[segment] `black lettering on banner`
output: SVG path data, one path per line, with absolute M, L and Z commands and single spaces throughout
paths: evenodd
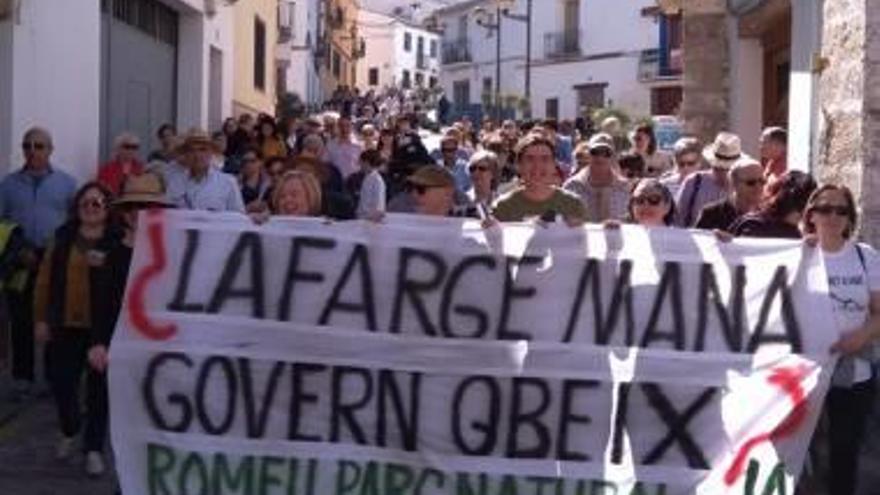
M 753 332 L 746 351 L 753 354 L 764 343 L 788 343 L 791 347 L 791 353 L 802 353 L 802 342 L 800 328 L 795 312 L 790 289 L 787 278 L 787 271 L 785 266 L 778 266 L 770 285 L 764 293 L 764 297 L 761 307 L 757 324 Z M 782 322 L 785 332 L 784 334 L 765 334 L 770 310 L 777 295 L 781 298 L 781 312 Z
M 732 316 L 727 310 L 727 305 L 722 300 L 716 277 L 711 264 L 705 263 L 701 266 L 699 290 L 699 301 L 696 334 L 695 351 L 704 351 L 710 302 L 715 311 L 729 350 L 741 353 L 743 341 L 745 300 L 744 291 L 746 280 L 745 266 L 739 265 L 732 268 L 731 307 Z
M 331 239 L 304 237 L 294 237 L 291 242 L 291 253 L 284 283 L 278 306 L 278 321 L 289 321 L 295 285 L 301 282 L 305 283 L 320 284 L 325 280 L 324 274 L 320 272 L 300 271 L 303 251 L 307 249 L 312 249 L 325 251 L 335 249 L 336 241 Z
M 508 323 L 514 300 L 526 300 L 534 298 L 536 294 L 536 288 L 532 286 L 526 287 L 518 287 L 514 278 L 514 268 L 516 268 L 516 274 L 518 279 L 525 266 L 534 266 L 542 263 L 543 258 L 536 256 L 525 256 L 521 258 L 505 257 L 505 277 L 502 295 L 502 301 L 497 330 L 497 339 L 502 340 L 531 340 L 532 336 L 524 331 L 508 328 Z
M 680 264 L 675 262 L 664 262 L 664 270 L 657 288 L 652 308 L 640 343 L 640 347 L 649 347 L 653 341 L 670 341 L 676 350 L 685 350 L 686 340 L 686 332 L 681 287 L 681 279 Z M 666 332 L 657 331 L 657 326 L 664 307 L 670 307 L 672 314 L 672 328 Z
M 690 468 L 695 469 L 709 469 L 710 467 L 705 455 L 687 428 L 688 423 L 703 409 L 710 404 L 711 400 L 717 392 L 717 388 L 706 388 L 681 414 L 676 410 L 659 385 L 650 383 L 644 383 L 639 386 L 645 395 L 652 409 L 656 412 L 668 429 L 667 433 L 657 445 L 644 456 L 642 464 L 650 465 L 658 462 L 665 452 L 672 446 L 673 442 L 677 442 Z
M 509 426 L 505 456 L 509 458 L 547 458 L 551 448 L 551 435 L 548 426 L 544 424 L 542 420 L 550 405 L 550 388 L 546 381 L 540 378 L 528 377 L 513 377 L 512 382 L 513 387 L 509 419 Z M 520 445 L 520 434 L 522 426 L 530 426 L 537 438 L 537 443 L 533 446 L 526 448 Z M 526 401 L 524 389 L 530 388 L 537 392 L 539 398 L 536 406 L 528 411 L 523 410 Z
M 421 373 L 415 372 L 409 373 L 409 405 L 405 405 L 401 388 L 397 382 L 393 370 L 378 370 L 378 390 L 377 394 L 378 406 L 377 413 L 376 444 L 383 447 L 387 447 L 387 440 L 388 424 L 392 415 L 386 405 L 386 399 L 390 399 L 395 422 L 401 435 L 403 449 L 407 451 L 417 451 L 418 444 Z
M 223 435 L 229 431 L 235 417 L 236 406 L 238 394 L 237 389 L 237 383 L 234 364 L 231 359 L 224 356 L 211 356 L 202 363 L 197 380 L 195 392 L 198 418 L 201 425 L 205 432 L 212 435 Z M 208 413 L 212 401 L 205 400 L 208 386 L 212 381 L 215 387 L 225 391 L 226 395 L 225 415 L 218 425 L 214 423 Z M 224 376 L 224 380 L 212 380 L 212 376 L 216 376 L 211 372 L 218 367 Z
M 208 474 L 208 470 L 201 455 L 195 452 L 191 452 L 186 456 L 181 464 L 177 479 L 177 494 L 187 494 L 208 495 L 210 488 L 210 478 Z M 198 490 L 193 489 L 191 485 L 193 481 L 197 482 Z
M 261 236 L 255 232 L 244 232 L 240 236 L 224 266 L 222 273 L 211 299 L 207 309 L 207 313 L 220 313 L 229 299 L 241 299 L 250 300 L 251 306 L 251 313 L 254 318 L 261 319 L 265 318 L 265 307 L 263 265 L 263 252 Z M 243 259 L 248 252 L 250 256 L 250 269 L 249 284 L 242 288 L 234 288 L 233 286 L 243 265 Z
M 328 325 L 333 311 L 360 313 L 364 315 L 367 329 L 371 331 L 377 331 L 376 314 L 373 290 L 372 273 L 369 260 L 369 255 L 367 247 L 361 244 L 356 244 L 353 249 L 352 253 L 332 291 L 331 295 L 323 310 L 319 319 L 319 325 Z M 355 268 L 359 268 L 360 280 L 360 293 L 362 298 L 359 302 L 340 301 L 341 295 L 353 273 L 355 272 Z
M 170 362 L 182 363 L 187 368 L 193 368 L 193 362 L 190 357 L 182 353 L 172 352 L 158 353 L 150 359 L 141 387 L 142 396 L 149 416 L 153 426 L 163 431 L 184 432 L 189 429 L 193 416 L 193 407 L 185 394 L 175 392 L 167 394 L 167 402 L 180 408 L 180 417 L 176 423 L 170 423 L 166 416 L 162 414 L 156 400 L 154 388 L 156 384 L 157 373 L 162 366 Z
M 262 399 L 257 409 L 257 397 L 254 390 L 253 377 L 250 358 L 238 358 L 238 371 L 241 381 L 243 402 L 246 419 L 246 434 L 248 438 L 262 438 L 265 433 L 269 412 L 278 388 L 279 379 L 285 367 L 285 363 L 280 361 L 273 364 L 266 383 L 263 393 L 259 395 Z
M 253 493 L 254 473 L 254 456 L 246 456 L 242 458 L 234 472 L 231 470 L 227 456 L 223 453 L 216 453 L 213 457 L 214 460 L 212 474 L 212 489 L 210 493 L 214 494 L 229 493 Z
M 331 430 L 329 440 L 334 443 L 339 443 L 343 441 L 342 435 L 343 423 L 355 442 L 364 445 L 369 444 L 363 428 L 356 418 L 355 412 L 366 407 L 374 397 L 374 387 L 370 371 L 366 369 L 346 366 L 334 366 L 331 372 L 332 390 L 331 397 L 330 426 Z M 346 377 L 358 379 L 361 385 L 345 387 Z M 360 391 L 360 396 L 346 398 L 346 387 L 350 391 Z
M 484 255 L 464 258 L 451 272 L 443 290 L 440 307 L 440 328 L 444 336 L 454 338 L 468 338 L 479 339 L 484 337 L 489 329 L 489 316 L 486 311 L 476 306 L 461 304 L 456 305 L 452 304 L 456 289 L 463 274 L 472 267 L 482 266 L 494 271 L 497 265 L 494 257 Z M 450 320 L 451 311 L 460 316 L 467 316 L 475 322 L 474 331 L 469 335 L 456 334 Z
M 318 435 L 308 435 L 299 431 L 300 426 L 303 418 L 303 406 L 308 403 L 317 404 L 320 396 L 316 393 L 310 393 L 305 390 L 304 379 L 307 374 L 323 373 L 327 371 L 327 366 L 322 364 L 302 363 L 293 363 L 291 366 L 291 389 L 290 412 L 288 418 L 288 439 L 292 441 L 321 442 L 322 438 Z
M 452 422 L 451 428 L 455 445 L 461 453 L 474 456 L 487 456 L 494 450 L 498 437 L 498 428 L 501 412 L 501 388 L 494 377 L 482 376 L 471 376 L 460 382 L 454 391 L 450 418 Z M 467 425 L 468 430 L 476 431 L 483 434 L 483 440 L 477 446 L 472 446 L 467 443 L 463 430 L 463 405 L 465 394 L 470 390 L 477 390 L 477 396 L 483 399 L 476 403 L 487 408 L 486 418 L 481 422 L 477 419 L 470 421 Z M 482 394 L 472 385 L 481 385 L 488 393 Z
M 602 312 L 603 304 L 600 273 L 600 261 L 592 258 L 587 260 L 580 277 L 572 310 L 563 342 L 571 342 L 580 317 L 580 313 L 588 286 L 592 297 L 594 338 L 597 345 L 608 345 L 615 330 L 622 310 L 626 318 L 625 341 L 627 346 L 633 346 L 635 329 L 632 307 L 631 275 L 633 264 L 632 260 L 621 260 L 618 273 L 607 314 L 603 316 Z
M 631 383 L 626 382 L 617 384 L 616 403 L 613 420 L 612 435 L 611 463 L 619 465 L 622 463 L 624 434 L 626 427 L 626 419 L 628 414 L 629 398 L 630 392 L 632 387 Z
M 147 476 L 149 491 L 149 495 L 171 495 L 174 493 L 169 487 L 167 477 L 172 471 L 176 463 L 174 450 L 165 446 L 151 443 L 147 443 Z
M 425 334 L 436 337 L 437 332 L 424 303 L 422 299 L 423 295 L 438 290 L 441 286 L 447 270 L 447 266 L 443 259 L 435 253 L 406 247 L 401 247 L 400 253 L 395 296 L 389 333 L 400 333 L 405 299 L 408 299 Z M 423 280 L 413 280 L 410 276 L 410 268 L 415 260 L 420 260 L 432 270 L 432 274 Z
M 571 435 L 570 428 L 570 424 L 580 423 L 583 424 L 589 424 L 592 420 L 591 416 L 575 414 L 572 410 L 576 393 L 580 390 L 584 391 L 588 389 L 599 387 L 599 382 L 594 380 L 585 380 L 569 379 L 563 381 L 562 388 L 562 403 L 561 405 L 557 439 L 556 459 L 566 461 L 590 461 L 590 455 L 583 452 L 572 451 L 568 449 L 568 442 L 571 437 L 577 438 L 577 435 Z
M 196 313 L 204 311 L 204 303 L 196 303 L 186 302 L 186 298 L 195 257 L 198 250 L 200 239 L 200 231 L 193 229 L 186 229 L 186 240 L 183 259 L 180 270 L 178 281 L 172 301 L 168 303 L 167 307 L 169 311 L 174 311 Z
M 277 476 L 273 471 L 273 466 L 283 466 L 285 461 L 283 458 L 272 456 L 265 456 L 261 458 L 260 469 L 256 486 L 256 493 L 261 495 L 275 492 L 272 486 L 282 486 L 282 479 Z

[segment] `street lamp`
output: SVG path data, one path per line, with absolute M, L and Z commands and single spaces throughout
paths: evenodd
M 490 13 L 487 9 L 481 6 L 474 9 L 473 13 L 476 23 L 485 28 L 490 32 L 497 31 L 496 48 L 496 75 L 494 100 L 496 109 L 496 118 L 500 123 L 501 117 L 500 86 L 501 72 L 501 21 L 503 17 L 526 23 L 526 56 L 525 79 L 525 98 L 530 102 L 525 116 L 530 119 L 531 113 L 531 50 L 532 6 L 533 0 L 527 0 L 527 9 L 525 14 L 515 14 L 510 12 L 516 4 L 516 0 L 494 0 L 495 14 Z

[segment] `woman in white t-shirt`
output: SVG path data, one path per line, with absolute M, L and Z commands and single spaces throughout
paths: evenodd
M 873 377 L 870 360 L 871 343 L 880 336 L 880 256 L 869 246 L 851 240 L 857 218 L 853 195 L 845 186 L 825 185 L 816 190 L 808 201 L 804 218 L 804 233 L 815 237 L 825 265 L 829 284 L 829 292 L 840 338 L 832 347 L 832 352 L 839 353 L 841 357 L 832 379 L 832 385 L 826 400 L 826 409 L 830 425 L 830 493 L 837 495 L 849 495 L 855 493 L 859 453 L 864 433 L 867 416 L 871 409 L 874 393 Z

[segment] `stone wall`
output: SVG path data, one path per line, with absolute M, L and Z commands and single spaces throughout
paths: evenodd
M 845 184 L 851 188 L 861 208 L 862 218 L 861 237 L 876 246 L 880 242 L 880 10 L 880 0 L 825 0 L 823 11 L 822 54 L 824 66 L 819 83 L 819 162 L 816 170 L 819 181 Z
M 705 142 L 711 142 L 719 131 L 726 130 L 730 127 L 729 89 L 730 51 L 728 44 L 726 13 L 726 3 L 722 0 L 683 0 L 683 91 L 682 114 L 686 133 L 696 136 Z

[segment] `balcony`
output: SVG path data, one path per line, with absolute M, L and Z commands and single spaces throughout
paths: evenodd
M 649 49 L 641 52 L 639 61 L 638 72 L 638 81 L 645 83 L 672 81 L 677 80 L 681 78 L 682 71 L 681 58 L 681 49 L 670 50 L 667 63 L 663 63 L 663 53 L 657 49 Z
M 464 38 L 448 42 L 444 42 L 442 46 L 442 64 L 450 64 L 468 62 L 472 62 L 472 57 L 468 38 Z
M 428 67 L 426 54 L 422 51 L 418 51 L 416 54 L 416 67 L 421 70 L 426 70 Z
M 277 41 L 279 44 L 287 42 L 291 40 L 293 32 L 291 26 L 287 25 L 279 24 L 278 29 L 278 36 Z
M 566 31 L 554 32 L 545 34 L 544 39 L 544 53 L 546 58 L 560 58 L 573 57 L 581 55 L 580 38 L 580 30 L 564 30 Z

